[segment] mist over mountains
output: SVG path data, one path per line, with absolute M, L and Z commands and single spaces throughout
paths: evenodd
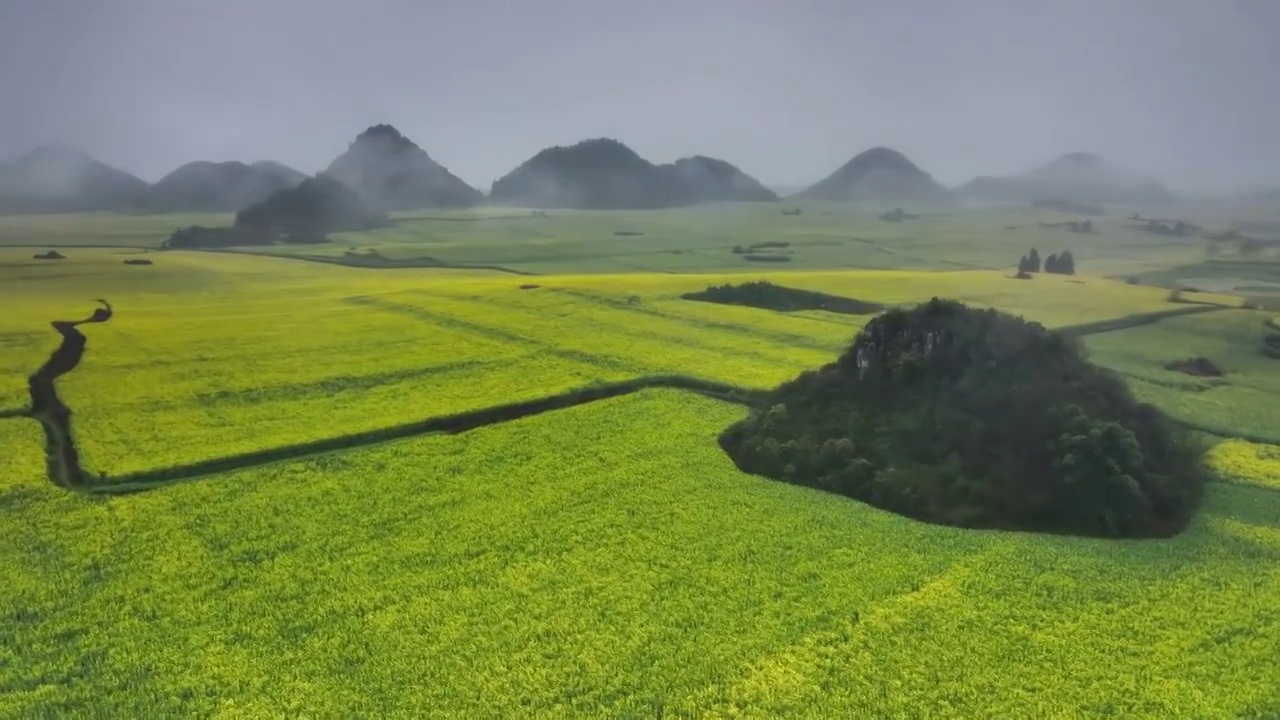
M 1122 203 L 1155 204 L 1172 202 L 1175 195 L 1159 181 L 1119 167 L 1096 154 L 1076 152 L 1063 155 L 1020 175 L 1010 176 L 980 176 L 957 188 L 957 195 L 972 200 L 1024 203 L 1051 200 L 1079 203 Z
M 100 162 L 80 150 L 55 146 L 38 147 L 9 163 L 0 164 L 0 212 L 83 212 L 134 209 L 141 207 L 149 190 L 146 182 L 126 172 Z
M 799 193 L 799 197 L 836 201 L 849 201 L 854 200 L 934 202 L 949 199 L 948 190 L 898 151 L 880 146 L 859 153 L 827 177 Z
M 266 161 L 249 164 L 235 161 L 217 162 L 196 161 L 183 165 L 154 184 L 149 191 L 146 204 L 148 210 L 163 212 L 186 211 L 235 212 L 261 201 L 278 191 L 294 187 L 308 177 L 304 173 L 279 163 Z
M 373 206 L 385 211 L 438 207 L 467 207 L 483 203 L 483 194 L 469 185 L 436 162 L 421 148 L 390 125 L 380 124 L 369 128 L 356 137 L 347 150 L 332 161 L 323 174 L 345 184 Z
M 778 200 L 778 194 L 727 160 L 697 155 L 662 164 L 651 162 L 615 138 L 593 138 L 572 145 L 545 147 L 492 184 L 489 198 L 435 161 L 423 148 L 390 125 L 380 123 L 363 131 L 317 175 L 341 183 L 378 213 L 430 208 L 463 208 L 488 203 L 539 208 L 611 209 L 649 209 L 717 202 Z M 237 212 L 300 184 L 308 175 L 277 162 L 198 161 L 185 164 L 152 184 L 69 147 L 40 147 L 0 166 L 0 212 Z M 979 176 L 950 190 L 901 152 L 880 145 L 858 153 L 820 181 L 795 191 L 794 197 L 813 200 L 912 203 L 959 201 L 1022 204 L 1052 202 L 1103 204 L 1157 204 L 1175 201 L 1175 195 L 1159 180 L 1119 166 L 1094 153 L 1070 152 L 1015 176 Z M 1266 202 L 1275 194 L 1258 190 L 1241 201 Z

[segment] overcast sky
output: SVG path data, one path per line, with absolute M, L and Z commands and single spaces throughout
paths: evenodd
M 279 160 L 309 173 L 319 171 L 367 125 L 389 121 L 462 178 L 482 189 L 543 147 L 599 136 L 616 137 L 657 163 L 699 153 L 727 159 L 768 184 L 805 184 L 819 179 L 862 149 L 881 144 L 898 148 L 944 183 L 959 183 L 974 175 L 1016 172 L 1067 151 L 1093 151 L 1185 190 L 1219 192 L 1241 185 L 1280 182 L 1280 0 L 566 0 L 420 0 L 0 0 L 0 157 L 9 158 L 40 144 L 72 145 L 152 181 L 188 160 Z

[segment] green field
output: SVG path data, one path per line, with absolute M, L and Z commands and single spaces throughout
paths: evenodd
M 3 713 L 148 717 L 172 715 L 362 715 L 651 716 L 655 714 L 866 716 L 1045 716 L 1072 707 L 1080 714 L 1144 717 L 1266 716 L 1276 711 L 1280 600 L 1280 493 L 1226 486 L 1214 488 L 1194 528 L 1171 542 L 1094 541 L 939 528 L 903 519 L 844 499 L 739 474 L 712 441 L 741 409 L 672 392 L 652 392 L 451 437 L 412 440 L 189 483 L 126 499 L 91 502 L 36 483 L 6 492 L 4 627 Z
M 1120 276 L 1200 262 L 1204 256 L 1203 239 L 1157 236 L 1131 229 L 1122 211 L 1094 220 L 1098 232 L 1088 236 L 1039 225 L 1075 217 L 1037 209 L 966 210 L 952 207 L 916 208 L 923 217 L 903 223 L 883 222 L 876 216 L 890 206 L 801 203 L 802 216 L 782 216 L 779 203 L 721 205 L 658 211 L 550 211 L 547 217 L 532 217 L 527 209 L 499 208 L 398 214 L 394 227 L 359 233 L 338 233 L 329 244 L 245 248 L 247 252 L 317 257 L 343 261 L 347 253 L 365 254 L 373 250 L 387 260 L 494 265 L 525 273 L 551 274 L 589 272 L 694 272 L 788 268 L 811 269 L 1012 269 L 1031 246 L 1045 254 L 1071 249 L 1081 273 Z M 157 247 L 179 224 L 228 224 L 227 216 L 153 216 L 119 217 L 86 215 L 45 218 L 0 218 L 0 245 L 118 244 Z M 789 257 L 786 263 L 755 263 L 732 251 L 735 246 L 747 247 L 767 242 L 790 243 L 788 247 L 759 250 L 761 254 Z
M 812 205 L 797 219 L 765 205 L 640 213 L 556 213 L 541 219 L 488 208 L 480 220 L 406 215 L 395 228 L 341 239 L 320 253 L 374 248 L 386 257 L 426 257 L 540 273 L 434 268 L 366 269 L 259 254 L 151 251 L 171 227 L 201 218 L 81 216 L 1 219 L 0 255 L 0 586 L 0 717 L 659 717 L 1280 717 L 1280 461 L 1279 362 L 1260 353 L 1271 313 L 1240 309 L 1240 296 L 1190 293 L 1171 303 L 1167 289 L 1108 279 L 1104 275 L 1169 272 L 1201 260 L 1199 245 L 1105 226 L 1098 236 L 1061 235 L 1037 226 L 1049 213 L 986 211 L 891 225 L 862 209 Z M 466 431 L 382 441 L 380 434 L 428 420 L 661 376 L 760 391 L 833 359 L 872 316 L 766 310 L 681 300 L 681 294 L 721 283 L 759 280 L 894 306 L 945 296 L 1079 332 L 1094 361 L 1123 374 L 1138 396 L 1212 435 L 1210 488 L 1192 528 L 1168 541 L 1112 541 L 934 527 L 847 499 L 740 473 L 714 440 L 745 408 L 678 389 L 649 389 Z M 48 482 L 39 424 L 10 414 L 28 403 L 27 379 L 59 344 L 48 322 L 86 317 L 98 297 L 114 306 L 110 323 L 83 326 L 88 348 L 78 368 L 58 380 L 84 467 L 126 487 L 134 475 L 170 470 L 178 481 L 127 496 L 71 493 Z M 1036 236 L 1042 254 L 1070 246 L 1082 275 L 1013 280 L 1008 269 Z M 791 264 L 748 264 L 731 247 L 765 241 L 790 242 Z M 1195 378 L 1163 368 L 1164 363 L 1204 355 L 1227 371 L 1223 378 Z M 65 248 L 66 261 L 34 261 L 29 245 Z M 232 470 L 196 473 L 184 467 L 230 458 Z M 351 448 L 312 453 L 311 444 L 347 439 Z M 123 265 L 142 251 L 154 266 Z
M 1161 407 L 1174 417 L 1221 435 L 1249 437 L 1280 445 L 1280 408 L 1275 399 L 1280 396 L 1280 363 L 1260 352 L 1270 313 L 1238 311 L 1171 318 L 1156 324 L 1089 336 L 1086 341 L 1095 361 L 1123 374 L 1140 398 Z M 1164 368 L 1164 364 L 1192 357 L 1206 357 L 1226 373 L 1222 378 L 1194 377 Z

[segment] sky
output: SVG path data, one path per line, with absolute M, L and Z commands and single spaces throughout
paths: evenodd
M 0 0 L 0 158 L 9 159 L 39 145 L 74 146 L 152 182 L 190 160 L 278 160 L 310 174 L 321 170 L 368 125 L 390 122 L 453 172 L 481 190 L 541 149 L 594 137 L 615 137 L 656 163 L 698 153 L 728 160 L 767 184 L 791 186 L 816 182 L 858 152 L 877 145 L 894 146 L 943 183 L 958 184 L 976 175 L 1017 173 L 1066 152 L 1097 152 L 1118 165 L 1153 175 L 1183 192 L 1218 194 L 1247 186 L 1280 185 L 1280 0 L 712 0 L 465 0 Z

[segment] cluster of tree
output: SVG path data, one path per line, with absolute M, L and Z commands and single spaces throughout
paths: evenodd
M 211 228 L 204 225 L 187 225 L 187 227 L 175 229 L 165 241 L 160 243 L 160 250 L 215 250 L 224 247 L 244 247 L 260 245 L 274 245 L 279 242 L 327 242 L 324 238 L 287 236 L 264 229 L 250 228 Z
M 806 290 L 784 287 L 765 281 L 752 281 L 736 285 L 728 284 L 710 287 L 703 291 L 683 294 L 682 299 L 745 306 L 787 312 L 807 310 L 823 310 L 836 313 L 862 315 L 880 311 L 884 306 L 855 299 Z
M 1046 273 L 1069 275 L 1075 275 L 1074 258 L 1069 251 L 1064 250 L 1063 252 L 1057 255 L 1052 254 L 1045 258 L 1043 268 Z
M 1203 489 L 1202 448 L 1153 407 L 1137 402 L 1121 379 L 1087 362 L 1076 340 L 1013 316 L 936 299 L 910 310 L 894 309 L 872 320 L 837 361 L 778 386 L 760 408 L 722 433 L 720 444 L 743 471 L 843 494 L 911 517 L 946 524 L 1119 537 L 1169 536 L 1186 527 Z
M 1070 251 L 1065 250 L 1059 254 L 1051 254 L 1042 261 L 1037 249 L 1032 247 L 1029 253 L 1021 257 L 1018 264 L 1018 273 L 1019 277 L 1027 276 L 1031 273 L 1038 273 L 1042 271 L 1046 273 L 1069 275 L 1075 275 L 1074 259 Z

